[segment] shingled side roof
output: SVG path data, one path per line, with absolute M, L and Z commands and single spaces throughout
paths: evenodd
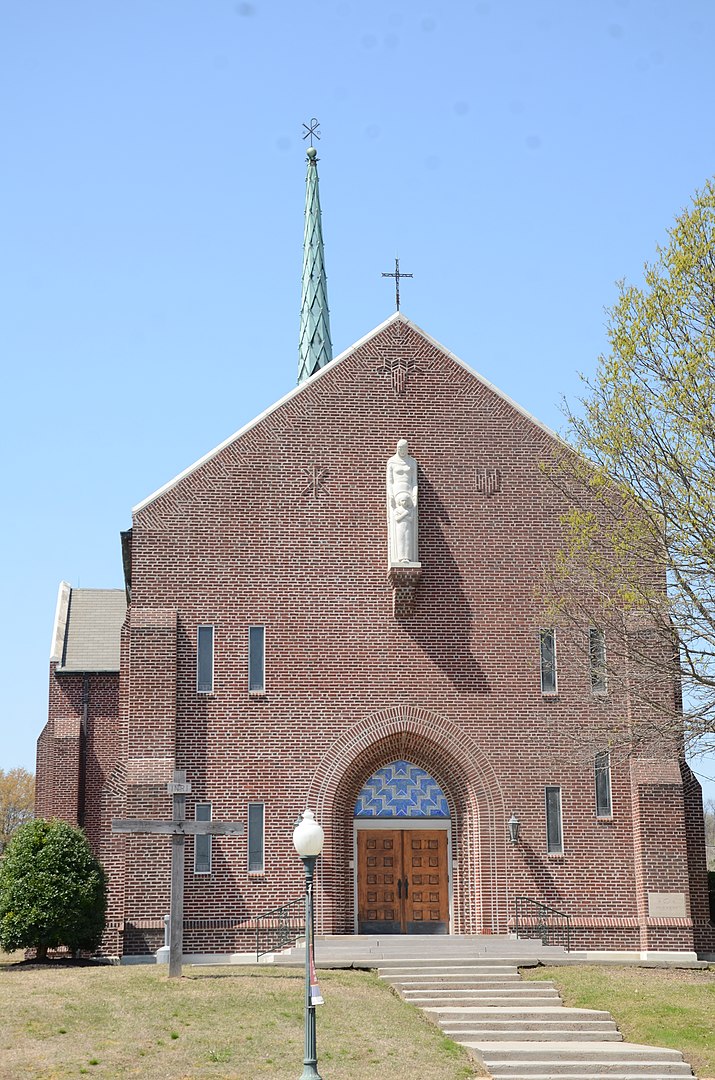
M 127 605 L 125 591 L 121 589 L 75 589 L 63 581 L 59 589 L 53 636 L 51 660 L 57 663 L 57 672 L 118 672 L 120 665 L 120 631 L 125 618 Z

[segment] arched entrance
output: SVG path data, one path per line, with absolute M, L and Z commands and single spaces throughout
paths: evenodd
M 377 769 L 364 784 L 356 800 L 354 812 L 357 932 L 363 934 L 445 934 L 449 932 L 451 884 L 450 878 L 451 822 L 447 800 L 439 784 L 421 767 L 402 758 Z
M 506 842 L 507 815 L 498 779 L 485 752 L 463 728 L 448 717 L 425 708 L 402 704 L 370 714 L 348 726 L 325 751 L 310 783 L 306 801 L 326 828 L 325 848 L 316 868 L 319 898 L 316 921 L 320 933 L 343 934 L 355 932 L 358 924 L 356 902 L 355 804 L 367 779 L 387 763 L 401 759 L 421 766 L 437 781 L 446 797 L 450 814 L 450 852 L 451 904 L 449 932 L 455 934 L 507 932 Z

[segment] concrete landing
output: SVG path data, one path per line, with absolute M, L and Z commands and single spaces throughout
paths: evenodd
M 409 960 L 411 964 L 430 964 L 436 959 L 445 962 L 449 960 L 456 967 L 466 964 L 508 958 L 522 967 L 568 960 L 569 955 L 563 948 L 543 945 L 539 940 L 519 940 L 506 936 L 474 935 L 393 935 L 381 936 L 359 935 L 317 935 L 315 945 L 316 967 L 337 968 L 341 967 L 374 968 L 386 961 Z M 286 952 L 275 955 L 273 963 L 295 965 L 304 963 L 304 946 L 300 944 Z
M 449 959 L 456 965 L 468 962 L 510 958 L 521 967 L 535 966 L 540 963 L 558 966 L 583 963 L 636 965 L 646 967 L 707 968 L 707 961 L 698 961 L 695 953 L 659 953 L 568 951 L 559 946 L 544 946 L 540 940 L 518 939 L 505 935 L 318 935 L 316 939 L 316 966 L 331 968 L 349 967 L 364 968 L 376 967 L 384 961 L 406 959 L 413 963 L 427 964 L 434 959 L 445 961 Z M 273 963 L 296 965 L 304 962 L 304 948 L 299 944 L 294 948 L 273 956 Z

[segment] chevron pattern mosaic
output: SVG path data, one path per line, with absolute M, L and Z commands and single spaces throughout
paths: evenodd
M 371 817 L 413 818 L 450 817 L 449 808 L 443 791 L 433 778 L 423 769 L 403 760 L 397 760 L 377 770 L 364 785 L 356 801 L 355 816 L 360 818 Z

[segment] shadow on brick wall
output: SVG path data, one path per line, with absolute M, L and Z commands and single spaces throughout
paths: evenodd
M 471 606 L 462 586 L 462 575 L 448 545 L 443 528 L 450 523 L 449 515 L 429 480 L 419 472 L 420 523 L 419 545 L 424 575 L 418 590 L 417 609 L 414 617 L 404 621 L 405 629 L 421 649 L 443 671 L 458 691 L 485 694 L 491 689 L 482 667 L 470 649 L 473 619 Z

